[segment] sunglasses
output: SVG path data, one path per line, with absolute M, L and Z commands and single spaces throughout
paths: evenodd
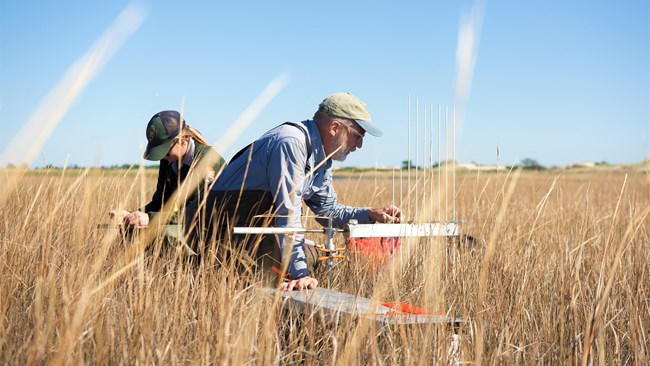
M 360 140 L 364 138 L 365 136 L 365 132 L 363 133 L 360 132 L 355 128 L 353 126 L 350 122 L 338 120 L 343 125 L 357 137 L 357 140 Z

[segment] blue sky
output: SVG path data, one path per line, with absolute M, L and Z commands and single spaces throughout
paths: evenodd
M 139 163 L 145 143 L 145 125 L 156 111 L 182 108 L 187 121 L 215 143 L 270 82 L 280 75 L 288 75 L 286 85 L 223 155 L 227 157 L 269 129 L 285 121 L 310 119 L 323 97 L 337 91 L 350 91 L 366 102 L 376 123 L 386 132 L 383 138 L 366 137 L 363 149 L 352 154 L 342 165 L 351 166 L 399 165 L 408 155 L 408 100 L 411 96 L 411 135 L 415 136 L 416 98 L 419 104 L 419 125 L 422 130 L 424 105 L 433 107 L 437 125 L 437 106 L 453 108 L 455 101 L 456 59 L 460 26 L 474 5 L 474 1 L 324 2 L 285 1 L 154 1 L 136 3 L 145 9 L 143 22 L 75 98 L 32 161 L 32 166 L 75 164 L 86 166 Z M 456 157 L 459 161 L 495 164 L 498 143 L 500 164 L 512 164 L 530 157 L 547 166 L 590 160 L 617 163 L 641 161 L 650 154 L 650 9 L 648 1 L 486 1 L 470 91 L 462 108 L 463 122 L 457 131 Z M 89 50 L 131 1 L 31 1 L 5 0 L 0 3 L 0 154 L 72 65 Z M 411 156 L 414 161 L 415 142 L 411 141 Z M 438 161 L 436 144 L 433 160 Z

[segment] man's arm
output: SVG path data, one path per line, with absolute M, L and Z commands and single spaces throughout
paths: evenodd
M 352 219 L 357 220 L 358 223 L 365 224 L 377 222 L 381 223 L 400 222 L 401 214 L 399 208 L 391 205 L 385 207 L 377 208 L 360 207 L 348 206 L 338 203 L 336 193 L 332 184 L 332 180 L 331 171 L 327 170 L 325 178 L 310 199 L 305 201 L 309 208 L 315 213 L 320 216 L 333 218 L 333 225 L 340 228 L 345 226 Z M 316 219 L 323 225 L 328 224 L 323 219 Z
M 307 205 L 316 215 L 324 217 L 331 217 L 333 220 L 333 225 L 340 228 L 346 225 L 350 219 L 356 219 L 360 224 L 366 224 L 371 223 L 370 216 L 370 208 L 366 207 L 360 207 L 348 206 L 338 203 L 337 196 L 332 183 L 333 181 L 331 171 L 328 169 L 324 171 L 325 176 L 322 181 L 315 180 L 313 184 L 318 185 L 314 190 L 314 194 L 309 199 L 304 201 Z M 323 225 L 327 225 L 326 221 L 316 218 Z
M 306 147 L 304 142 L 294 137 L 286 137 L 278 141 L 277 145 L 270 149 L 268 169 L 267 174 L 272 195 L 274 195 L 275 221 L 275 227 L 286 227 L 301 228 L 301 209 L 302 187 L 305 175 L 304 171 L 306 162 Z M 304 249 L 304 235 L 289 236 L 285 235 L 279 235 L 281 254 L 288 250 L 287 245 L 292 245 L 289 265 L 287 270 L 293 280 L 297 280 L 310 275 Z

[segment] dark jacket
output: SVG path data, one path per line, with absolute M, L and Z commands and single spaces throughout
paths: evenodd
M 174 171 L 170 162 L 161 159 L 160 163 L 156 190 L 151 201 L 144 207 L 144 211 L 151 216 L 159 212 L 164 204 L 172 195 L 187 176 L 191 168 L 193 169 L 200 160 L 207 155 L 208 151 L 212 150 L 217 155 L 218 159 L 211 167 L 218 173 L 224 162 L 223 158 L 212 148 L 194 141 L 195 145 L 195 152 L 191 167 L 186 165 L 181 166 L 178 176 Z M 183 202 L 183 205 L 197 199 L 201 200 L 204 194 L 205 179 L 201 179 L 200 184 L 191 190 L 192 193 L 185 199 L 181 198 L 178 202 Z M 176 223 L 177 219 L 174 213 L 170 223 Z M 200 174 L 205 177 L 205 172 Z

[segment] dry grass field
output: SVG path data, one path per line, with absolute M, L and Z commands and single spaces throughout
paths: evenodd
M 0 360 L 1 364 L 265 364 L 448 364 L 451 357 L 465 364 L 648 364 L 650 357 L 650 182 L 647 172 L 555 172 L 465 173 L 456 175 L 455 195 L 438 192 L 437 177 L 413 189 L 396 203 L 409 208 L 405 218 L 414 222 L 455 218 L 463 220 L 462 233 L 476 238 L 475 246 L 436 238 L 403 241 L 400 255 L 379 268 L 359 257 L 338 263 L 331 272 L 330 288 L 385 301 L 398 299 L 464 319 L 457 330 L 444 325 L 401 326 L 379 329 L 363 319 L 325 319 L 316 313 L 303 315 L 281 309 L 281 303 L 261 293 L 259 280 L 239 276 L 230 264 L 209 259 L 197 266 L 187 262 L 182 250 L 163 250 L 161 239 L 146 248 L 140 239 L 146 232 L 126 239 L 116 230 L 97 228 L 97 224 L 110 222 L 106 212 L 115 208 L 134 208 L 147 202 L 155 186 L 155 176 L 138 172 L 74 171 L 28 171 L 16 182 L 17 170 L 0 170 L 5 187 L 0 188 L 0 246 L 2 250 L 0 292 Z M 394 200 L 392 179 L 344 178 L 335 182 L 340 201 L 350 205 L 383 206 Z M 460 349 L 456 355 L 447 354 L 453 333 L 460 334 Z M 321 267 L 315 272 L 324 287 L 328 276 Z

